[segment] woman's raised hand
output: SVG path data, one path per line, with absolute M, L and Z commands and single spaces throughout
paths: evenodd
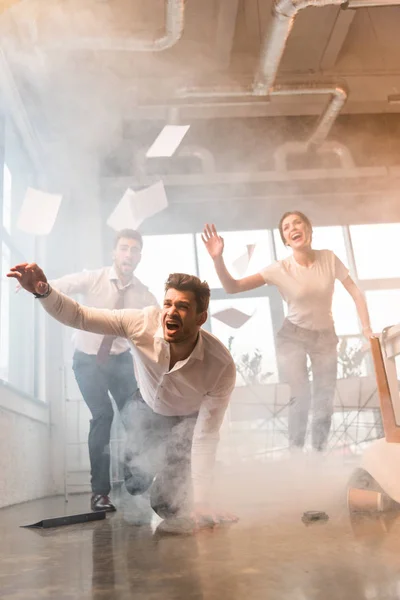
M 224 248 L 224 241 L 222 237 L 218 235 L 214 224 L 206 224 L 203 231 L 202 238 L 203 242 L 206 247 L 208 252 L 213 260 L 217 258 L 222 256 Z

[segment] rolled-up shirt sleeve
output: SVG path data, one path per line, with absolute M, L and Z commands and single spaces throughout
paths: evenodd
M 203 503 L 208 501 L 209 491 L 212 483 L 216 454 L 219 441 L 219 433 L 230 398 L 236 381 L 236 370 L 233 360 L 225 369 L 219 378 L 215 389 L 207 395 L 201 405 L 194 432 L 192 448 L 192 479 L 194 503 Z
M 48 314 L 65 325 L 78 329 L 94 333 L 119 337 L 123 337 L 129 339 L 133 342 L 143 333 L 147 324 L 147 310 L 134 309 L 114 310 L 93 308 L 84 306 L 54 289 L 53 288 L 50 294 L 47 298 L 40 299 L 41 304 Z

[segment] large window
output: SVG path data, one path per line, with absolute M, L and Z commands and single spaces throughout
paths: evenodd
M 370 290 L 366 292 L 366 296 L 370 314 L 372 327 L 373 331 L 379 333 L 386 327 L 391 325 L 400 323 L 400 289 L 394 289 L 390 290 Z
M 197 274 L 195 255 L 194 239 L 192 234 L 177 234 L 175 235 L 162 235 L 144 236 L 144 240 L 142 259 L 135 273 L 138 277 L 150 290 L 156 297 L 161 305 L 164 295 L 164 284 L 169 274 L 175 272 L 179 272 L 191 274 Z
M 331 249 L 345 265 L 348 266 L 348 259 L 344 237 L 343 228 L 336 226 L 330 227 L 313 227 L 313 248 L 318 249 Z M 276 247 L 277 257 L 278 260 L 284 259 L 291 254 L 291 249 L 283 245 L 278 228 L 274 232 L 274 238 Z
M 20 139 L 13 129 L 11 123 L 7 123 L 2 144 L 5 150 L 1 158 L 2 186 L 0 190 L 1 199 L 0 210 L 1 277 L 0 282 L 0 379 L 29 396 L 35 396 L 36 375 L 35 370 L 36 337 L 35 320 L 35 305 L 30 294 L 23 291 L 16 292 L 16 282 L 5 278 L 10 266 L 24 260 L 35 261 L 35 238 L 17 229 L 16 225 L 20 209 L 27 187 L 35 184 L 34 175 L 31 164 L 23 150 Z
M 239 278 L 248 275 L 256 273 L 273 261 L 272 251 L 269 234 L 268 230 L 259 230 L 256 231 L 219 232 L 223 238 L 225 243 L 224 254 L 224 259 L 228 269 L 235 278 Z M 217 289 L 222 287 L 217 275 L 212 261 L 201 239 L 201 235 L 199 233 L 196 237 L 200 277 L 206 280 L 211 288 Z
M 4 242 L 2 244 L 2 256 L 1 260 L 2 284 L 0 290 L 0 380 L 9 381 L 10 343 L 10 292 L 8 283 L 4 276 L 8 272 L 10 265 L 11 254 L 10 250 Z
M 12 187 L 12 178 L 10 170 L 8 166 L 4 162 L 3 175 L 3 199 L 2 197 L 3 207 L 2 224 L 6 231 L 10 234 L 11 232 L 11 209 Z
M 350 227 L 351 236 L 359 279 L 372 279 L 395 278 L 400 277 L 400 268 L 398 258 L 400 254 L 400 223 L 388 224 L 358 225 Z
M 249 298 L 237 299 L 233 298 L 225 300 L 212 300 L 210 304 L 211 322 L 211 330 L 230 350 L 234 358 L 237 368 L 237 385 L 242 385 L 254 383 L 267 383 L 276 382 L 278 378 L 272 325 L 268 298 Z M 217 314 L 227 309 L 234 309 L 252 317 L 239 328 L 234 328 L 219 319 Z

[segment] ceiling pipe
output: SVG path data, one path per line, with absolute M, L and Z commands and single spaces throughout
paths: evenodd
M 275 0 L 272 9 L 272 19 L 263 41 L 258 67 L 253 84 L 253 90 L 255 95 L 268 95 L 274 84 L 287 42 L 297 16 L 300 11 L 309 7 L 321 7 L 334 5 L 338 5 L 345 9 L 355 9 L 369 7 L 376 7 L 400 5 L 400 0 L 283 0 Z
M 343 9 L 350 9 L 367 8 L 378 7 L 393 6 L 400 5 L 400 0 L 349 0 L 348 2 L 344 2 L 342 6 Z
M 275 0 L 272 10 L 272 20 L 269 28 L 265 34 L 261 50 L 258 68 L 253 85 L 253 90 L 255 95 L 268 95 L 273 87 L 286 45 L 298 13 L 302 10 L 311 6 L 320 7 L 332 5 L 339 5 L 343 4 L 343 0 Z
M 328 135 L 336 119 L 347 100 L 348 92 L 344 85 L 333 85 L 322 83 L 317 83 L 298 85 L 274 85 L 283 54 L 297 15 L 300 11 L 311 6 L 318 7 L 337 5 L 343 8 L 354 9 L 365 7 L 380 6 L 400 5 L 400 0 L 349 0 L 345 1 L 341 0 L 275 0 L 272 9 L 272 20 L 269 29 L 265 35 L 260 55 L 258 67 L 251 89 L 238 87 L 228 89 L 216 88 L 208 91 L 194 88 L 182 90 L 176 95 L 180 98 L 190 99 L 213 98 L 226 98 L 261 97 L 326 94 L 331 96 L 329 103 L 322 114 L 314 131 L 306 143 L 308 148 L 322 144 Z
M 336 119 L 347 100 L 348 92 L 344 85 L 331 85 L 323 83 L 311 83 L 297 86 L 289 85 L 278 85 L 271 89 L 270 96 L 290 96 L 297 95 L 301 96 L 312 95 L 329 95 L 330 99 L 317 124 L 313 132 L 307 141 L 308 148 L 320 145 L 327 137 Z
M 178 149 L 175 155 L 178 158 L 194 158 L 200 161 L 202 169 L 202 173 L 207 174 L 211 174 L 216 172 L 215 160 L 211 151 L 199 145 L 188 145 Z M 134 164 L 136 173 L 139 177 L 146 176 L 147 173 L 146 166 L 148 159 L 146 155 L 148 147 L 144 147 L 135 152 L 134 157 Z
M 289 97 L 297 95 L 302 96 L 329 95 L 330 99 L 307 143 L 307 147 L 317 146 L 323 142 L 327 137 L 339 113 L 346 102 L 348 95 L 348 91 L 344 85 L 337 85 L 326 83 L 311 82 L 311 83 L 287 85 L 278 85 L 272 88 L 268 96 L 270 98 L 276 96 L 285 96 Z M 218 87 L 209 89 L 191 87 L 193 88 L 184 88 L 178 91 L 177 98 L 184 100 L 208 100 L 213 99 L 217 105 L 220 99 L 239 99 L 243 97 L 255 97 L 253 89 L 241 87 L 229 88 Z
M 172 47 L 181 39 L 184 28 L 185 0 L 165 0 L 166 5 L 165 32 L 161 37 L 153 38 L 135 36 L 119 38 L 105 37 L 77 37 L 71 40 L 60 39 L 57 45 L 63 48 L 78 50 L 105 51 L 150 52 L 160 52 L 168 49 Z
M 309 147 L 308 142 L 289 141 L 281 145 L 275 150 L 274 155 L 275 167 L 277 171 L 282 172 L 288 171 L 288 157 L 292 155 L 303 155 L 307 154 Z M 340 161 L 342 169 L 355 169 L 355 163 L 352 155 L 347 146 L 335 141 L 330 141 L 328 142 L 323 142 L 317 150 L 317 154 L 323 155 L 330 154 L 335 154 Z

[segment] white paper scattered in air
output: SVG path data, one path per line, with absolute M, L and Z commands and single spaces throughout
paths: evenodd
M 160 212 L 168 207 L 168 201 L 163 183 L 164 182 L 160 181 L 138 192 L 136 192 L 129 188 L 126 191 L 123 197 L 107 220 L 107 224 L 115 230 L 118 231 L 125 228 L 137 229 L 146 219 Z
M 235 270 L 239 277 L 243 277 L 245 274 L 247 270 L 249 262 L 248 256 L 247 252 L 240 256 L 233 262 L 233 266 Z
M 219 320 L 230 327 L 237 329 L 243 326 L 253 315 L 249 315 L 241 311 L 234 308 L 229 308 L 212 314 L 212 317 Z
M 46 193 L 29 187 L 26 192 L 19 214 L 17 222 L 17 228 L 24 232 L 36 235 L 46 235 L 50 233 L 54 225 L 62 200 L 62 195 Z
M 166 125 L 160 133 L 147 152 L 145 156 L 149 158 L 160 157 L 171 157 L 179 146 L 190 127 L 189 125 Z
M 245 275 L 248 268 L 256 246 L 255 244 L 247 244 L 246 251 L 233 262 L 233 266 L 239 277 L 243 277 Z

